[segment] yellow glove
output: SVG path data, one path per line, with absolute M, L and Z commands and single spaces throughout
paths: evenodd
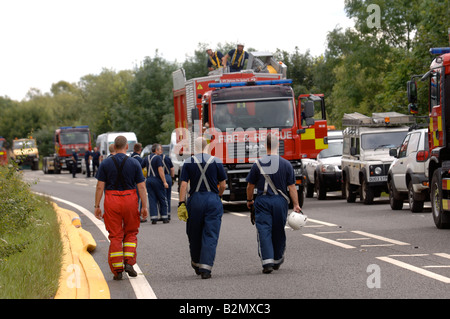
M 188 214 L 187 209 L 185 203 L 186 202 L 180 202 L 177 211 L 179 220 L 186 222 L 188 218 Z

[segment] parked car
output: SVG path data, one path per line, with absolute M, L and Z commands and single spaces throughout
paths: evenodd
M 328 131 L 328 148 L 321 151 L 316 159 L 307 159 L 303 160 L 306 177 L 306 197 L 310 198 L 313 197 L 314 191 L 317 193 L 317 197 L 320 201 L 326 199 L 327 192 L 332 191 L 340 191 L 342 188 L 341 160 L 342 156 L 343 140 L 342 131 Z
M 429 187 L 429 179 L 427 170 L 429 158 L 428 129 L 418 129 L 408 133 L 399 149 L 391 149 L 390 154 L 396 158 L 390 166 L 388 176 L 388 184 L 390 205 L 393 210 L 399 210 L 403 208 L 404 201 L 408 200 L 411 212 L 422 212 L 425 201 L 429 201 L 430 196 Z
M 349 203 L 355 202 L 358 193 L 361 201 L 366 205 L 372 205 L 375 197 L 380 197 L 383 192 L 388 192 L 388 186 L 387 184 L 389 167 L 395 158 L 389 155 L 389 149 L 399 147 L 410 129 L 410 125 L 414 123 L 412 116 L 402 114 L 394 112 L 387 112 L 383 113 L 373 113 L 371 118 L 360 113 L 344 114 L 343 121 L 343 126 L 347 126 L 343 133 L 344 144 L 343 145 L 342 167 L 343 183 L 343 194 Z

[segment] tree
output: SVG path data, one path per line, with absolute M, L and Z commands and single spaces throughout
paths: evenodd
M 159 56 L 157 51 L 153 58 L 146 57 L 139 67 L 135 69 L 135 75 L 133 80 L 129 87 L 129 95 L 128 108 L 116 108 L 116 115 L 122 119 L 123 126 L 133 127 L 139 139 L 144 145 L 152 143 L 159 142 L 158 136 L 165 131 L 162 126 L 164 114 L 172 114 L 172 121 L 173 119 L 172 80 L 172 74 L 178 67 L 176 64 L 168 62 Z

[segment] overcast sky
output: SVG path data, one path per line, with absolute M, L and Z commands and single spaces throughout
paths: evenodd
M 7 96 L 15 100 L 22 100 L 30 88 L 37 88 L 44 93 L 49 92 L 52 84 L 62 80 L 76 83 L 83 75 L 100 73 L 103 67 L 118 71 L 132 68 L 142 62 L 146 56 L 154 57 L 156 49 L 165 60 L 182 62 L 198 48 L 198 43 L 209 43 L 214 50 L 215 44 L 239 41 L 257 50 L 274 52 L 277 48 L 293 53 L 296 46 L 304 53 L 308 48 L 314 57 L 324 53 L 327 33 L 338 25 L 345 28 L 354 25 L 344 13 L 344 0 L 316 0 L 312 1 L 294 0 L 246 0 L 213 1 L 195 0 L 126 0 L 0 0 L 0 96 Z

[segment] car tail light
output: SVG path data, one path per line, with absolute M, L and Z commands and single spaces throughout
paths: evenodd
M 418 151 L 416 155 L 416 158 L 417 162 L 423 162 L 427 160 L 429 156 L 429 152 L 427 151 L 421 150 L 423 151 Z

